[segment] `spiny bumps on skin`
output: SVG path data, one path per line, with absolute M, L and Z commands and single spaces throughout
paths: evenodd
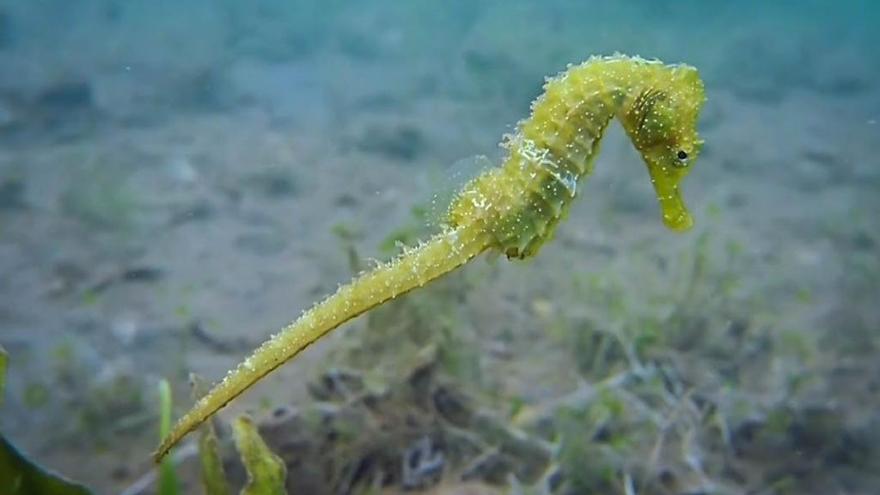
M 568 211 L 578 191 L 580 180 L 590 174 L 605 130 L 612 119 L 617 118 L 645 161 L 662 211 L 664 223 L 674 230 L 685 230 L 693 224 L 681 198 L 678 185 L 691 169 L 702 144 L 696 132 L 696 120 L 706 96 L 696 69 L 685 65 L 665 65 L 660 62 L 617 55 L 589 60 L 547 80 L 544 94 L 532 103 L 532 115 L 518 124 L 517 131 L 501 144 L 509 151 L 503 165 L 486 171 L 466 184 L 450 204 L 443 232 L 343 286 L 280 331 L 231 372 L 181 418 L 153 456 L 158 461 L 187 434 L 267 374 L 340 325 L 380 304 L 424 285 L 457 268 L 486 250 L 502 252 L 511 258 L 526 258 L 536 254 Z

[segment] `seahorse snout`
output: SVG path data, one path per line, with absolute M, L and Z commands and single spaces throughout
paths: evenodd
M 676 186 L 667 191 L 662 191 L 658 187 L 657 194 L 661 209 L 664 223 L 668 228 L 677 231 L 685 231 L 691 228 L 694 222 L 681 196 L 680 190 Z

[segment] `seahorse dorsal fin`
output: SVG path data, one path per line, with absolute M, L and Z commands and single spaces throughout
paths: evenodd
M 459 159 L 438 171 L 435 177 L 431 180 L 434 192 L 431 198 L 427 218 L 429 228 L 436 229 L 446 228 L 449 206 L 455 196 L 467 182 L 478 176 L 490 168 L 494 167 L 495 163 L 486 155 L 478 154 Z

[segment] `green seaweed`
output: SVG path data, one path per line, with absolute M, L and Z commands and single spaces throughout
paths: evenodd
M 198 447 L 201 470 L 201 480 L 206 495 L 229 495 L 231 492 L 224 472 L 222 460 L 219 453 L 219 443 L 212 423 L 208 422 L 201 429 L 199 436 Z
M 240 493 L 244 495 L 272 495 L 285 494 L 286 467 L 282 460 L 270 450 L 260 435 L 252 419 L 247 416 L 240 416 L 233 424 L 233 434 L 237 448 L 248 475 L 247 483 Z
M 175 495 L 180 493 L 177 476 L 172 459 L 169 457 L 162 461 L 159 467 L 159 480 L 158 493 L 161 495 Z M 161 379 L 158 386 L 160 405 L 160 438 L 164 437 L 170 429 L 171 422 L 172 402 L 172 395 L 170 386 L 167 380 Z
M 79 484 L 68 480 L 41 467 L 29 459 L 15 448 L 13 444 L 0 433 L 0 489 L 4 495 L 92 495 L 91 491 Z M 0 345 L 0 404 L 2 406 L 6 375 L 8 367 L 8 355 L 4 348 Z
M 40 381 L 28 383 L 25 387 L 22 396 L 23 401 L 25 406 L 30 409 L 38 409 L 46 405 L 49 399 L 49 388 Z
M 0 434 L 0 487 L 7 491 L 3 491 L 4 495 L 90 495 L 93 493 L 85 487 L 46 470 L 28 459 L 21 453 L 4 437 Z
M 212 421 L 208 421 L 199 429 L 198 448 L 201 471 L 201 480 L 205 495 L 229 495 L 231 491 L 227 480 L 219 450 L 219 441 Z M 192 390 L 194 395 L 203 393 L 203 383 L 196 375 L 191 375 Z
M 1 345 L 0 347 L 0 405 L 2 407 L 5 390 L 5 380 L 6 374 L 8 367 L 8 355 L 5 350 Z

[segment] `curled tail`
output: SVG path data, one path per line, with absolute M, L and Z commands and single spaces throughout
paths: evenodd
M 157 463 L 179 441 L 217 411 L 246 390 L 261 378 L 292 358 L 308 346 L 330 331 L 376 306 L 429 282 L 461 266 L 490 246 L 490 240 L 480 229 L 463 227 L 440 233 L 421 245 L 405 252 L 395 259 L 357 278 L 306 312 L 265 343 L 205 395 L 176 424 L 154 454 Z

